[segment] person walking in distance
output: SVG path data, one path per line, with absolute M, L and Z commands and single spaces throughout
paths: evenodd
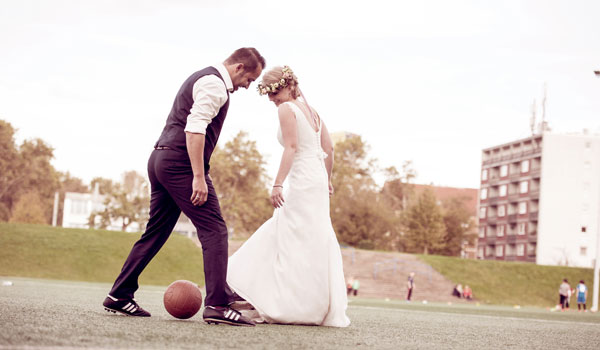
M 407 295 L 406 300 L 410 302 L 412 297 L 413 291 L 415 287 L 415 284 L 414 279 L 415 273 L 411 271 L 408 277 L 407 286 L 408 291 Z
M 585 284 L 584 280 L 580 280 L 580 281 L 576 288 L 577 302 L 578 307 L 578 311 L 581 311 L 582 306 L 584 310 L 582 311 L 587 312 L 586 308 L 587 292 L 587 287 Z
M 168 239 L 182 211 L 190 219 L 196 228 L 203 252 L 206 294 L 203 318 L 207 323 L 223 323 L 233 325 L 254 326 L 253 322 L 229 306 L 240 299 L 229 287 L 226 282 L 228 255 L 228 232 L 209 173 L 211 156 L 216 145 L 228 111 L 231 94 L 241 87 L 246 88 L 259 77 L 265 65 L 265 60 L 255 48 L 239 48 L 222 63 L 207 67 L 192 74 L 179 89 L 163 130 L 148 161 L 148 174 L 151 185 L 150 216 L 145 232 L 134 245 L 103 305 L 107 311 L 122 313 L 131 316 L 149 317 L 150 313 L 140 307 L 134 299 L 134 294 L 138 287 L 138 277 Z
M 569 284 L 568 285 L 568 280 L 565 278 L 559 287 L 559 300 L 561 311 L 563 311 L 567 308 L 567 304 L 570 290 L 571 288 Z

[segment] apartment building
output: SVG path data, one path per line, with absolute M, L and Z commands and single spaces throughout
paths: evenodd
M 481 259 L 530 262 L 546 265 L 560 265 L 592 267 L 596 254 L 598 231 L 598 217 L 600 210 L 600 136 L 586 134 L 555 134 L 545 133 L 539 135 L 484 149 L 482 153 L 481 183 L 479 195 L 479 226 L 477 256 Z

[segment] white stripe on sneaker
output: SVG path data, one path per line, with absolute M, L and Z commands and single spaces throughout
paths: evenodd
M 232 311 L 233 310 L 229 309 L 224 316 L 226 317 L 224 318 L 229 318 L 229 317 L 232 312 Z
M 107 296 L 107 297 L 114 301 L 118 301 L 118 299 L 113 297 L 114 296 L 108 295 Z
M 240 315 L 238 314 L 236 314 L 234 321 L 238 321 L 240 317 Z

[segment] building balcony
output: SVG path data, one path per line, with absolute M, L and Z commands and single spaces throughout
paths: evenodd
M 505 241 L 509 244 L 515 243 L 517 239 L 517 236 L 513 234 L 511 235 L 507 235 L 507 240 Z
M 486 236 L 486 243 L 489 244 L 495 244 L 496 240 L 497 237 L 495 236 Z
M 537 223 L 538 219 L 538 212 L 536 211 L 537 212 L 533 212 L 529 213 L 529 220 L 532 221 L 536 221 Z
M 506 261 L 516 261 L 516 256 L 514 255 L 506 255 L 504 259 Z
M 529 197 L 532 199 L 538 199 L 540 194 L 540 193 L 539 189 L 534 189 L 536 190 L 531 190 L 529 193 Z
M 508 201 L 511 202 L 515 202 L 519 200 L 520 196 L 518 193 L 513 193 L 508 195 Z
M 488 197 L 487 201 L 489 205 L 493 205 L 497 203 L 498 202 L 500 198 L 496 196 L 497 197 Z
M 505 162 L 516 159 L 522 159 L 531 156 L 541 154 L 541 147 L 537 147 L 532 149 L 520 152 L 513 153 L 508 155 L 490 157 L 483 161 L 483 165 L 488 165 L 498 163 Z
M 491 225 L 495 225 L 497 221 L 497 217 L 495 216 L 493 217 L 487 217 L 487 223 Z
M 516 223 L 517 221 L 517 214 L 510 214 L 506 217 L 508 218 L 508 222 L 511 223 Z
M 539 168 L 535 168 L 537 169 L 531 169 L 530 173 L 531 177 L 536 178 L 540 178 L 541 173 L 541 169 Z

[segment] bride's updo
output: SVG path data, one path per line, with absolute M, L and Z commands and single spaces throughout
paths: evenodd
M 298 80 L 292 70 L 287 66 L 277 66 L 272 68 L 263 75 L 262 82 L 258 84 L 258 90 L 261 95 L 263 95 L 277 91 L 289 86 L 291 90 L 291 94 L 293 98 L 299 97 L 300 93 L 298 85 Z

